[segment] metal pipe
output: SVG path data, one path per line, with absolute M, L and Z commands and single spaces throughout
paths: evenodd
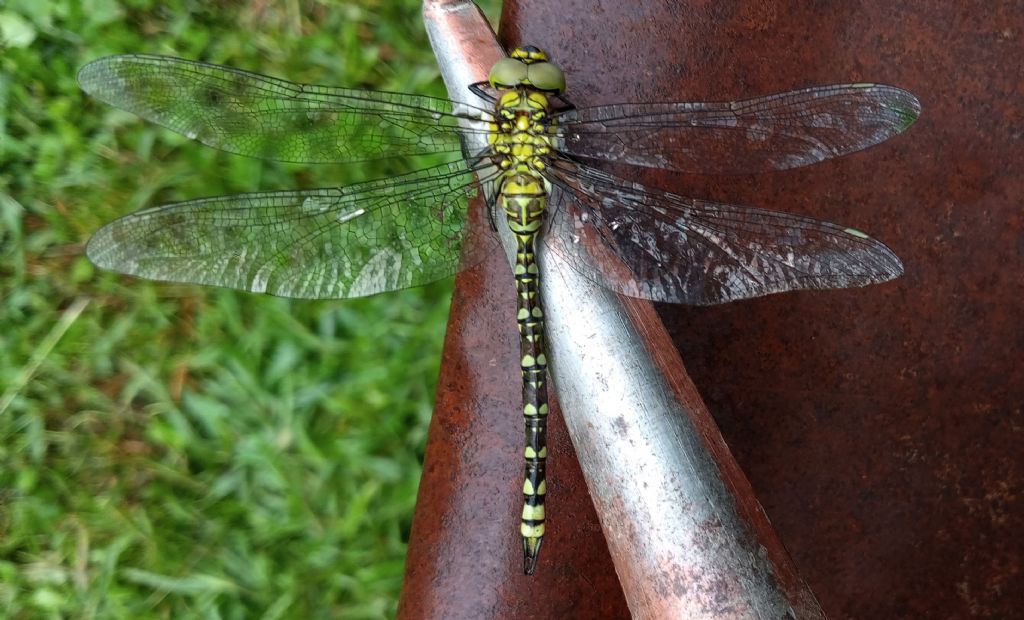
M 815 598 L 797 574 L 683 368 L 682 363 L 649 302 L 623 298 L 583 278 L 544 250 L 538 247 L 552 379 L 632 614 L 636 618 L 824 618 Z M 499 50 L 488 25 L 472 2 L 424 2 L 425 25 L 452 100 L 470 102 L 469 84 L 483 79 Z M 511 257 L 515 245 L 507 228 L 500 227 L 503 244 Z

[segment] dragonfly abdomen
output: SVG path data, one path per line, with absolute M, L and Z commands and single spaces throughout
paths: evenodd
M 490 138 L 497 164 L 503 172 L 497 197 L 516 242 L 515 276 L 517 291 L 517 322 L 520 338 L 524 426 L 525 430 L 525 479 L 523 485 L 524 498 L 520 529 L 524 556 L 524 572 L 531 575 L 534 571 L 545 528 L 547 393 L 547 363 L 544 345 L 544 324 L 540 298 L 539 273 L 535 253 L 535 242 L 544 222 L 551 185 L 539 172 L 546 167 L 545 158 L 550 152 L 553 127 L 548 99 L 544 93 L 518 82 L 517 87 L 503 92 L 498 101 Z
M 539 274 L 535 253 L 535 243 L 547 206 L 547 193 L 543 178 L 528 172 L 509 172 L 501 184 L 500 204 L 506 215 L 508 225 L 516 240 L 516 257 L 514 270 L 517 292 L 517 322 L 520 338 L 524 427 L 525 431 L 525 477 L 523 485 L 524 499 L 520 529 L 523 543 L 524 559 L 524 573 L 531 574 L 534 570 L 544 531 L 545 517 L 544 499 L 546 491 L 545 472 L 547 452 L 546 443 L 547 414 L 546 359 L 544 344 L 544 325 L 539 293 Z

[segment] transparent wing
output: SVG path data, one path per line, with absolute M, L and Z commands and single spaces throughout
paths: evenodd
M 662 169 L 701 173 L 738 174 L 795 168 L 861 150 L 885 140 L 907 129 L 918 118 L 922 106 L 909 91 L 873 83 L 817 87 L 733 102 L 717 103 L 663 103 L 608 105 L 566 111 L 558 117 L 560 141 L 556 149 L 569 155 Z
M 584 165 L 558 160 L 543 173 L 552 183 L 551 212 L 546 239 L 548 246 L 573 268 L 592 281 L 623 294 L 662 302 L 708 305 L 791 290 L 859 287 L 896 278 L 903 273 L 902 263 L 888 247 L 858 231 L 796 215 L 690 199 L 639 185 Z
M 485 227 L 468 227 L 467 200 L 477 189 L 471 170 L 462 162 L 441 165 L 401 176 L 332 189 L 259 193 L 194 200 L 144 210 L 107 224 L 94 235 L 87 247 L 88 258 L 102 268 L 151 279 L 212 285 L 296 298 L 339 298 L 364 296 L 423 284 L 447 276 L 482 259 L 496 241 Z
M 351 162 L 397 156 L 460 152 L 460 132 L 475 133 L 473 126 L 461 130 L 458 123 L 476 123 L 491 116 L 487 111 L 441 99 L 405 94 L 375 92 L 299 84 L 226 67 L 168 57 L 145 55 L 121 55 L 101 58 L 85 65 L 78 74 L 79 85 L 90 95 L 215 148 L 248 156 L 295 162 Z

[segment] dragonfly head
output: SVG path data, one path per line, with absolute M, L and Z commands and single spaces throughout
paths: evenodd
M 548 57 L 545 52 L 533 46 L 516 47 L 508 58 L 500 59 L 491 69 L 488 80 L 492 87 L 499 89 L 512 89 L 526 86 L 548 93 L 559 94 L 565 91 L 565 79 L 562 70 L 556 65 L 548 61 Z

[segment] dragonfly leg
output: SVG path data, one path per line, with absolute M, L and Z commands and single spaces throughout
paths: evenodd
M 485 90 L 485 87 L 490 86 L 488 81 L 484 80 L 470 85 L 468 87 L 471 92 L 488 102 L 494 104 L 497 100 L 491 93 Z

